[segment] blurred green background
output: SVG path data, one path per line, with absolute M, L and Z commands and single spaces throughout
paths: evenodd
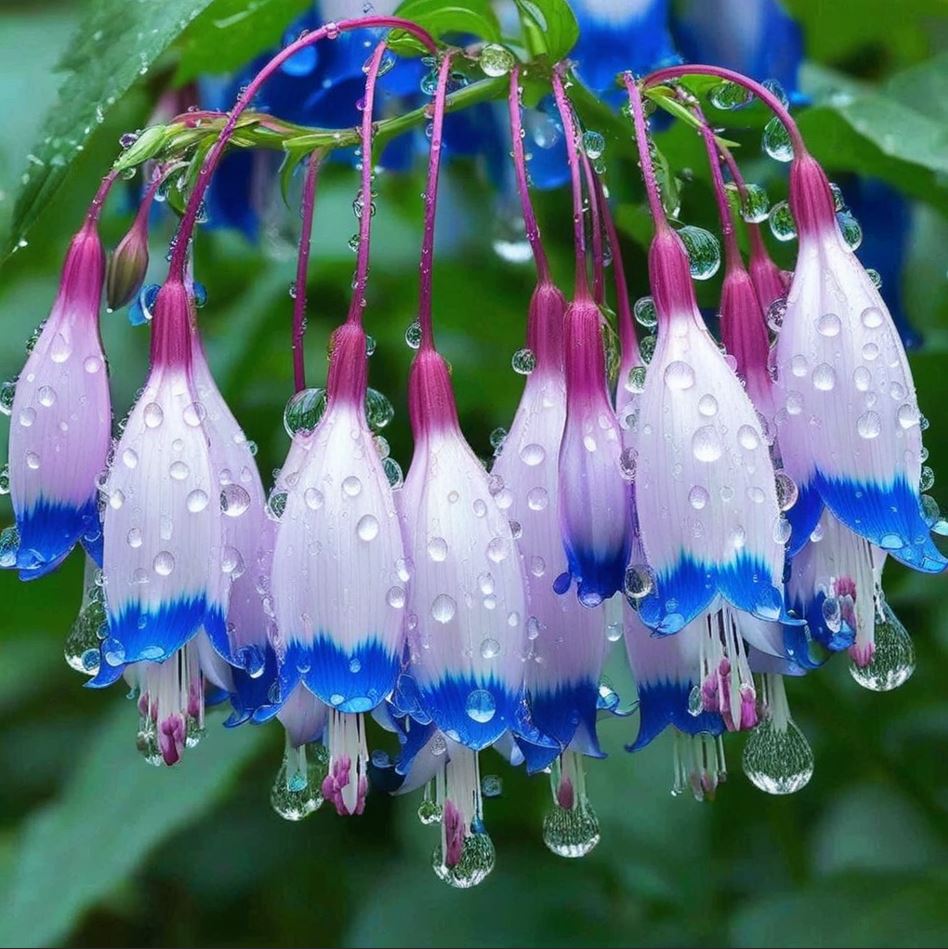
M 269 790 L 283 751 L 280 727 L 221 729 L 222 713 L 210 713 L 207 738 L 174 769 L 149 768 L 134 749 L 138 714 L 119 685 L 104 693 L 88 691 L 63 661 L 62 644 L 80 602 L 82 561 L 75 555 L 55 576 L 29 586 L 0 573 L 0 945 L 280 946 L 944 945 L 948 937 L 948 723 L 946 581 L 887 568 L 889 600 L 915 638 L 917 673 L 895 694 L 871 695 L 849 678 L 844 657 L 787 688 L 796 719 L 814 747 L 817 765 L 810 785 L 790 799 L 759 794 L 740 774 L 740 735 L 726 741 L 731 777 L 710 806 L 671 797 L 671 740 L 667 734 L 633 758 L 620 749 L 635 734 L 635 718 L 605 723 L 601 731 L 611 759 L 591 766 L 590 795 L 602 823 L 602 842 L 586 860 L 567 862 L 546 852 L 539 835 L 549 787 L 485 753 L 482 771 L 503 776 L 503 795 L 486 803 L 486 822 L 499 854 L 495 871 L 476 892 L 453 892 L 435 880 L 429 865 L 435 834 L 416 820 L 417 799 L 371 795 L 364 817 L 343 821 L 326 808 L 300 825 L 287 824 L 270 811 Z M 913 240 L 903 279 L 907 310 L 927 342 L 912 358 L 935 474 L 947 471 L 948 301 L 945 282 L 948 193 L 946 25 L 940 3 L 796 0 L 789 5 L 805 25 L 809 63 L 803 81 L 821 101 L 801 119 L 808 139 L 839 181 L 853 171 L 878 174 L 913 197 Z M 509 423 L 522 384 L 508 361 L 521 342 L 532 271 L 500 260 L 490 245 L 507 234 L 506 216 L 474 163 L 457 162 L 446 176 L 435 283 L 438 338 L 453 366 L 463 425 L 476 451 L 487 456 L 491 429 Z M 297 217 L 275 197 L 259 247 L 225 232 L 200 237 L 196 276 L 208 286 L 209 302 L 201 315 L 214 371 L 258 452 L 265 482 L 288 448 L 280 414 L 292 387 L 288 342 Z M 23 343 L 51 306 L 63 252 L 122 132 L 142 126 L 174 69 L 171 53 L 105 114 L 21 250 L 0 269 L 0 376 L 13 376 L 23 363 Z M 56 98 L 59 78 L 53 70 L 78 23 L 79 2 L 0 2 L 0 221 L 8 220 L 27 157 Z M 398 414 L 386 434 L 403 466 L 411 456 L 403 394 L 410 354 L 402 339 L 416 303 L 421 177 L 381 175 L 367 322 L 379 342 L 371 383 L 391 396 Z M 325 176 L 318 204 L 307 351 L 311 385 L 324 379 L 327 334 L 345 312 L 352 266 L 354 172 L 335 166 Z M 645 292 L 641 193 L 627 144 L 605 126 L 609 185 L 621 202 L 627 268 L 635 297 Z M 148 336 L 119 313 L 103 317 L 117 415 L 122 415 L 143 379 Z M 677 128 L 658 137 L 682 178 L 682 221 L 715 227 L 702 153 L 693 135 Z M 544 233 L 562 279 L 569 281 L 569 213 L 564 192 L 539 198 Z M 760 157 L 758 112 L 740 114 L 747 171 L 780 198 L 786 169 Z M 115 197 L 102 229 L 113 244 L 131 219 Z M 155 228 L 154 279 L 160 279 L 170 222 Z M 713 306 L 717 281 L 700 286 L 703 302 Z M 632 694 L 615 655 L 613 680 Z M 934 496 L 948 507 L 948 489 L 936 482 Z M 393 750 L 391 737 L 377 732 L 375 744 Z M 788 264 L 793 246 L 776 249 Z M 0 520 L 12 519 L 5 497 Z

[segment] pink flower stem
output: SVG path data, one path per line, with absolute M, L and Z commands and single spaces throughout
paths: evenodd
M 361 149 L 361 212 L 359 220 L 359 242 L 356 275 L 354 283 L 354 289 L 347 320 L 350 324 L 361 325 L 365 299 L 365 290 L 368 276 L 373 202 L 372 197 L 373 163 L 372 143 L 373 133 L 373 113 L 376 84 L 382 60 L 387 48 L 383 40 L 377 46 L 369 63 L 362 106 Z
M 579 300 L 589 300 L 589 292 L 586 259 L 585 228 L 581 172 L 577 144 L 577 134 L 571 106 L 564 89 L 560 69 L 556 68 L 552 71 L 551 79 L 554 95 L 563 126 L 571 179 L 573 210 L 575 257 L 576 257 L 574 299 Z
M 720 154 L 728 168 L 730 176 L 736 185 L 742 202 L 746 203 L 748 199 L 748 193 L 747 186 L 739 167 L 730 150 L 725 146 L 719 146 Z M 769 254 L 763 239 L 759 225 L 745 220 L 745 225 L 751 249 L 751 256 L 761 259 L 768 258 Z
M 713 187 L 723 235 L 725 248 L 726 267 L 729 271 L 744 267 L 736 236 L 732 211 L 729 201 L 721 169 L 721 161 L 719 149 L 714 133 L 699 106 L 693 105 L 692 110 L 701 125 L 701 132 L 707 152 Z
M 604 301 L 604 263 L 603 240 L 599 203 L 596 197 L 598 180 L 588 157 L 585 153 L 581 153 L 581 158 L 586 186 L 586 192 L 589 197 L 592 256 L 593 286 L 593 299 L 600 307 Z
M 797 125 L 784 105 L 772 92 L 759 83 L 735 71 L 723 67 L 700 64 L 686 64 L 663 68 L 648 74 L 642 81 L 644 89 L 666 81 L 682 78 L 691 75 L 716 76 L 741 86 L 751 92 L 765 104 L 773 112 L 786 128 L 791 140 L 795 157 L 801 158 L 808 153 L 801 134 Z
M 623 358 L 627 364 L 639 363 L 639 348 L 631 308 L 627 283 L 619 240 L 613 217 L 601 181 L 596 177 L 595 182 L 595 198 L 611 250 L 617 302 L 616 307 L 618 329 Z
M 434 350 L 432 312 L 432 291 L 434 236 L 444 117 L 447 86 L 449 80 L 452 56 L 449 51 L 443 57 L 440 65 L 434 99 L 430 150 L 426 185 L 422 249 L 419 268 L 420 272 L 420 283 L 418 321 L 421 329 L 420 350 Z
M 520 65 L 511 70 L 508 101 L 514 168 L 527 239 L 531 247 L 537 272 L 538 283 L 548 282 L 550 278 L 548 260 L 544 249 L 529 190 L 523 140 L 520 95 Z
M 639 88 L 631 74 L 625 73 L 624 80 L 628 92 L 633 118 L 636 141 L 649 206 L 656 230 L 664 230 L 668 224 L 661 198 L 652 158 L 641 94 Z
M 162 185 L 173 172 L 183 167 L 185 163 L 181 162 L 172 162 L 162 167 L 158 167 L 155 171 L 151 180 L 146 187 L 145 191 L 137 211 L 133 227 L 145 228 L 157 192 Z
M 301 231 L 297 262 L 292 328 L 292 350 L 295 392 L 301 392 L 305 387 L 305 360 L 303 343 L 307 301 L 307 278 L 318 176 L 322 155 L 317 152 L 311 155 L 308 162 L 304 179 L 301 209 Z
M 113 169 L 103 178 L 95 194 L 87 212 L 86 219 L 86 226 L 95 227 L 98 223 L 102 207 L 118 175 L 118 171 Z
M 182 281 L 188 247 L 205 194 L 213 174 L 236 127 L 240 117 L 249 106 L 266 80 L 278 70 L 281 65 L 302 49 L 315 44 L 326 38 L 335 39 L 343 32 L 358 29 L 382 27 L 402 29 L 412 34 L 432 53 L 437 53 L 438 46 L 428 32 L 410 21 L 400 17 L 368 16 L 327 24 L 306 34 L 284 48 L 271 59 L 244 88 L 230 113 L 228 120 L 205 159 L 193 188 L 179 228 L 169 268 L 169 279 Z

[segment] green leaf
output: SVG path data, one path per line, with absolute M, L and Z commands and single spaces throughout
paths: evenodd
M 878 947 L 942 945 L 945 937 L 944 905 L 948 895 L 948 883 L 943 872 L 934 872 L 929 875 L 851 872 L 822 879 L 818 884 L 787 893 L 766 893 L 743 905 L 734 918 L 730 946 L 767 946 Z
M 516 0 L 528 46 L 532 55 L 545 54 L 555 63 L 568 55 L 579 39 L 579 27 L 572 9 L 566 0 Z
M 99 902 L 124 881 L 145 860 L 156 844 L 201 816 L 233 782 L 237 773 L 263 743 L 263 731 L 252 727 L 225 732 L 214 715 L 205 740 L 174 769 L 148 767 L 133 747 L 138 712 L 132 703 L 119 702 L 103 719 L 96 733 L 77 751 L 76 766 L 59 797 L 32 813 L 24 824 L 7 872 L 0 880 L 0 945 L 45 946 L 60 942 L 82 912 Z
M 948 209 L 948 191 L 944 183 L 948 168 L 948 124 L 945 120 L 945 107 L 939 96 L 945 95 L 947 57 L 940 57 L 900 74 L 879 88 L 855 82 L 829 70 L 810 67 L 805 74 L 807 88 L 819 103 L 801 115 L 799 122 L 807 142 L 816 156 L 830 167 L 880 177 L 904 191 L 943 209 Z
M 463 34 L 472 34 L 483 41 L 498 42 L 502 36 L 499 22 L 489 0 L 470 0 L 446 3 L 441 0 L 406 0 L 395 10 L 395 15 L 412 21 L 421 26 L 438 39 Z M 392 31 L 388 44 L 397 52 L 407 54 L 426 51 L 419 42 L 404 31 Z
M 48 115 L 42 129 L 40 141 L 31 149 L 31 161 L 23 176 L 23 183 L 16 201 L 7 249 L 12 249 L 34 223 L 46 205 L 62 184 L 70 168 L 107 112 L 137 82 L 147 75 L 154 63 L 177 37 L 214 0 L 172 0 L 126 3 L 121 0 L 90 0 L 66 55 L 59 66 L 64 75 L 59 91 L 58 102 Z
M 211 8 L 185 31 L 179 42 L 181 57 L 175 78 L 178 83 L 187 82 L 201 74 L 220 74 L 232 71 L 244 65 L 261 51 L 279 44 L 287 27 L 291 24 L 296 14 L 312 6 L 311 0 L 215 0 Z

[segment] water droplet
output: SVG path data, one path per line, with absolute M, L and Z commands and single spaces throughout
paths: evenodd
M 885 600 L 881 603 L 882 617 L 876 616 L 874 636 L 874 650 L 870 663 L 861 667 L 852 662 L 849 667 L 851 675 L 861 685 L 870 690 L 879 692 L 890 691 L 902 685 L 914 672 L 916 662 L 914 646 L 906 629 Z
M 175 558 L 169 551 L 161 551 L 155 557 L 153 561 L 153 570 L 160 576 L 167 576 L 171 574 L 175 566 Z
M 542 487 L 534 487 L 527 493 L 527 503 L 530 510 L 539 512 L 545 510 L 549 503 L 549 499 L 548 492 Z
M 475 689 L 470 692 L 467 698 L 465 707 L 468 716 L 477 723 L 486 723 L 492 720 L 496 711 L 496 703 L 492 694 L 484 689 Z
M 303 819 L 318 809 L 324 801 L 321 790 L 323 780 L 328 772 L 328 754 L 323 745 L 313 744 L 296 748 L 288 747 L 271 791 L 271 805 L 276 813 L 285 820 L 296 822 Z
M 857 250 L 861 244 L 863 239 L 863 232 L 861 226 L 855 217 L 848 211 L 837 212 L 837 222 L 843 237 L 849 248 L 853 251 Z
M 190 473 L 190 470 L 187 464 L 181 461 L 174 461 L 169 468 L 169 473 L 172 479 L 180 481 L 186 479 Z
M 199 513 L 207 508 L 209 501 L 207 493 L 199 488 L 190 492 L 186 499 L 186 503 L 188 510 L 192 513 Z
M 39 388 L 37 392 L 37 398 L 40 405 L 44 407 L 50 407 L 54 405 L 56 400 L 56 391 L 51 387 L 47 385 Z
M 536 356 L 532 349 L 526 348 L 521 348 L 512 356 L 511 365 L 515 372 L 522 375 L 528 375 L 533 372 L 536 367 Z
M 916 406 L 908 403 L 905 403 L 898 408 L 897 416 L 900 426 L 904 429 L 908 429 L 919 424 L 919 412 Z
M 434 620 L 439 623 L 446 624 L 450 622 L 456 614 L 457 605 L 455 600 L 447 594 L 438 594 L 432 603 L 431 610 L 431 615 Z
M 920 475 L 919 489 L 923 492 L 930 490 L 934 486 L 935 480 L 934 470 L 928 466 L 923 466 Z
M 153 429 L 159 427 L 163 421 L 163 411 L 161 407 L 158 403 L 152 402 L 146 405 L 143 410 L 143 417 L 146 427 Z
M 656 326 L 657 322 L 657 314 L 652 296 L 646 296 L 636 300 L 633 309 L 634 317 L 639 324 L 644 327 L 650 329 Z
M 764 188 L 759 185 L 751 183 L 745 186 L 746 194 L 741 201 L 741 215 L 746 222 L 753 223 L 761 223 L 768 218 L 770 210 L 770 199 Z
M 534 443 L 529 443 L 521 448 L 520 453 L 521 460 L 528 466 L 533 467 L 540 465 L 546 459 L 546 451 L 541 445 Z
M 237 517 L 242 515 L 249 507 L 251 500 L 249 493 L 241 486 L 236 484 L 228 484 L 223 486 L 220 497 L 221 512 L 230 517 Z
M 127 542 L 129 547 L 136 549 L 142 546 L 143 540 L 142 531 L 138 528 L 131 528 L 127 534 Z
M 757 430 L 751 426 L 744 424 L 738 430 L 737 435 L 739 444 L 744 450 L 752 451 L 758 448 L 761 442 L 760 436 Z
M 719 270 L 721 258 L 720 244 L 717 239 L 711 232 L 699 227 L 689 225 L 679 229 L 678 234 L 685 246 L 689 257 L 691 276 L 697 280 L 706 280 L 713 276 Z
M 777 727 L 771 717 L 766 717 L 748 736 L 742 755 L 742 767 L 746 776 L 757 788 L 769 794 L 782 795 L 793 793 L 801 789 L 809 782 L 814 770 L 814 758 L 808 742 L 794 722 L 788 719 L 782 728 Z
M 420 347 L 422 338 L 422 330 L 419 322 L 415 321 L 408 326 L 405 333 L 405 338 L 407 345 L 411 348 L 416 350 Z
M 569 858 L 579 858 L 593 850 L 600 840 L 600 825 L 593 810 L 583 796 L 572 807 L 566 808 L 555 805 L 545 816 L 543 822 L 543 840 L 549 850 L 559 856 Z
M 624 576 L 623 589 L 626 596 L 631 600 L 639 600 L 651 593 L 655 585 L 654 571 L 646 564 L 632 564 L 627 568 Z
M 790 135 L 781 120 L 775 116 L 765 126 L 762 138 L 762 148 L 772 158 L 778 161 L 785 162 L 792 161 L 794 154 Z
M 750 90 L 739 84 L 731 81 L 726 80 L 711 88 L 708 93 L 709 102 L 716 108 L 729 111 L 742 108 L 750 104 L 754 97 Z
M 720 436 L 716 428 L 712 425 L 705 425 L 696 430 L 692 438 L 692 451 L 697 460 L 708 463 L 716 461 L 722 456 L 723 448 Z
M 485 659 L 491 659 L 499 655 L 501 650 L 499 642 L 495 639 L 487 637 L 481 642 L 480 649 L 481 656 Z
M 602 156 L 606 144 L 604 136 L 600 132 L 593 130 L 588 130 L 583 133 L 582 140 L 582 146 L 584 151 L 588 158 L 594 161 Z
M 486 833 L 476 832 L 464 837 L 461 853 L 457 862 L 449 868 L 445 863 L 440 842 L 432 853 L 432 866 L 437 877 L 454 888 L 467 889 L 480 884 L 491 872 L 495 863 L 495 852 L 492 842 Z
M 861 316 L 861 321 L 863 326 L 868 329 L 875 329 L 882 325 L 884 318 L 881 310 L 874 305 L 863 310 Z
M 857 432 L 863 438 L 868 440 L 876 438 L 881 433 L 882 423 L 879 414 L 872 410 L 868 410 L 857 418 Z
M 797 235 L 795 221 L 787 201 L 781 201 L 772 206 L 769 214 L 768 221 L 771 232 L 776 239 L 783 242 L 792 241 Z
M 494 78 L 507 75 L 516 63 L 516 58 L 510 50 L 503 46 L 495 43 L 488 43 L 482 49 L 478 61 L 479 66 L 484 74 Z
M 492 798 L 493 797 L 499 797 L 502 793 L 502 789 L 503 785 L 501 777 L 494 774 L 482 776 L 481 785 L 481 791 L 484 797 Z
M 830 312 L 820 316 L 817 321 L 817 331 L 826 338 L 833 338 L 839 335 L 842 324 L 839 316 Z
M 447 541 L 440 537 L 433 537 L 429 540 L 427 548 L 429 556 L 434 562 L 443 562 L 447 559 L 448 549 Z
M 390 457 L 386 457 L 382 463 L 383 469 L 390 485 L 393 489 L 401 487 L 404 479 L 402 469 L 399 463 L 394 459 Z
M 814 368 L 812 376 L 812 382 L 815 389 L 822 391 L 830 391 L 835 387 L 836 379 L 836 373 L 832 366 L 826 363 L 822 363 Z
M 781 511 L 788 511 L 796 502 L 799 495 L 799 490 L 795 481 L 785 471 L 779 470 L 775 472 L 775 483 L 778 506 Z
M 701 510 L 706 506 L 710 499 L 709 492 L 703 487 L 699 485 L 695 485 L 691 489 L 688 496 L 689 502 L 694 510 Z
M 386 427 L 393 420 L 395 413 L 394 408 L 388 397 L 379 391 L 370 387 L 366 391 L 365 406 L 366 419 L 370 428 L 374 431 L 378 431 Z
M 664 373 L 664 380 L 667 387 L 674 391 L 687 390 L 693 387 L 695 380 L 695 376 L 694 371 L 688 363 L 679 360 L 669 363 L 666 367 Z
M 56 363 L 63 363 L 68 360 L 71 354 L 72 350 L 71 344 L 62 333 L 57 333 L 53 338 L 50 345 L 49 354 L 51 360 Z
M 284 410 L 283 420 L 285 429 L 290 437 L 299 434 L 305 435 L 309 434 L 315 429 L 325 410 L 326 404 L 326 391 L 322 388 L 314 387 L 301 390 L 293 395 L 288 401 Z
M 376 517 L 370 514 L 365 514 L 359 521 L 357 525 L 357 534 L 360 539 L 366 542 L 370 542 L 378 536 L 380 528 L 379 522 Z
M 29 428 L 34 424 L 36 417 L 36 410 L 29 406 L 20 411 L 19 422 L 22 427 Z
M 342 492 L 348 497 L 356 497 L 362 492 L 362 482 L 357 476 L 351 475 L 342 480 Z
M 645 387 L 647 375 L 647 368 L 644 366 L 634 366 L 629 371 L 625 387 L 629 392 L 637 394 L 643 392 Z
M 12 412 L 13 401 L 14 402 L 17 379 L 15 378 L 4 381 L 0 387 L 0 412 L 5 415 L 10 416 Z

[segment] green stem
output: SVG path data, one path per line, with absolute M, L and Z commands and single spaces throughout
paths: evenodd
M 446 113 L 484 102 L 503 98 L 507 93 L 509 81 L 507 75 L 475 82 L 447 96 L 445 104 Z M 344 147 L 359 144 L 361 131 L 356 127 L 342 130 L 316 130 L 285 141 L 285 147 L 305 151 L 310 149 Z M 377 123 L 375 141 L 381 144 L 398 135 L 422 124 L 430 119 L 430 106 L 426 105 Z

